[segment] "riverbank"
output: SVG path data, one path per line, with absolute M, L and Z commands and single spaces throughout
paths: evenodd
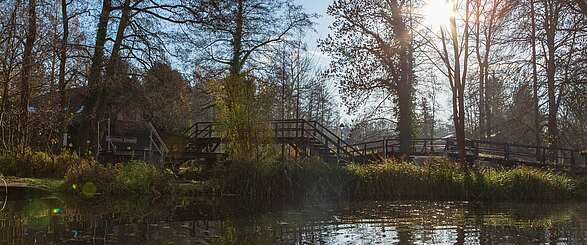
M 501 201 L 520 202 L 555 202 L 586 198 L 587 178 L 575 179 L 560 173 L 527 167 L 503 169 L 473 167 L 466 169 L 447 159 L 436 159 L 420 165 L 389 160 L 378 164 L 341 166 L 324 163 L 318 160 L 269 162 L 261 163 L 223 162 L 202 172 L 202 165 L 190 165 L 190 169 L 200 169 L 194 172 L 184 171 L 179 177 L 167 170 L 158 169 L 152 164 L 136 161 L 125 162 L 114 166 L 107 166 L 66 153 L 60 155 L 32 152 L 19 157 L 0 156 L 0 171 L 19 177 L 4 177 L 8 182 L 24 184 L 55 193 L 64 193 L 89 198 L 96 196 L 148 196 L 157 197 L 173 195 L 180 196 L 232 196 L 243 201 L 270 205 L 274 203 L 320 201 L 324 200 L 341 201 L 368 200 L 453 200 L 497 202 Z
M 57 193 L 62 191 L 63 183 L 64 185 L 64 179 L 35 178 L 28 178 L 9 176 L 4 177 L 0 178 L 0 188 L 5 184 L 2 180 L 6 181 L 6 185 L 22 185 L 45 190 L 49 192 Z
M 232 164 L 223 171 L 218 172 L 217 181 L 222 182 L 221 192 L 234 194 L 245 200 L 261 202 L 274 202 L 285 201 L 302 202 L 310 200 L 445 200 L 535 202 L 555 202 L 575 199 L 580 191 L 576 180 L 564 175 L 550 171 L 525 167 L 510 169 L 472 168 L 466 170 L 450 160 L 442 159 L 417 166 L 411 163 L 388 161 L 381 164 L 337 166 L 316 162 L 286 162 L 271 164 Z
M 50 193 L 69 194 L 91 198 L 97 195 L 102 196 L 133 195 L 156 196 L 168 195 L 173 192 L 175 178 L 169 171 L 161 170 L 151 164 L 139 161 L 130 161 L 119 164 L 106 166 L 91 159 L 83 158 L 69 152 L 65 152 L 56 155 L 43 152 L 25 151 L 25 152 L 0 155 L 0 176 L 15 189 L 31 189 L 42 190 Z

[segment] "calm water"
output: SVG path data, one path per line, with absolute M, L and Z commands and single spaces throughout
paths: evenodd
M 236 206 L 239 202 L 214 200 L 132 200 L 102 200 L 91 203 L 52 198 L 9 201 L 0 214 L 0 244 L 224 244 L 415 244 L 533 244 L 554 243 L 581 244 L 585 243 L 587 219 L 587 203 L 547 205 L 529 204 L 475 204 L 463 202 L 435 202 L 419 201 L 371 202 L 336 204 L 330 203 L 291 208 L 269 209 L 262 211 L 243 211 Z

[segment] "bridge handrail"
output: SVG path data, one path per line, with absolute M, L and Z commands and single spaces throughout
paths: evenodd
M 279 125 L 291 124 L 295 124 L 294 131 L 303 130 L 303 131 L 310 130 L 320 135 L 323 138 L 318 140 L 330 148 L 329 145 L 333 145 L 335 151 L 341 151 L 350 156 L 355 157 L 357 153 L 359 156 L 363 155 L 360 151 L 334 133 L 329 129 L 325 127 L 317 121 L 310 121 L 303 119 L 286 119 L 282 120 L 276 120 L 270 121 L 274 130 L 286 130 L 291 128 L 279 128 Z M 221 125 L 219 122 L 208 121 L 206 122 L 198 122 L 196 123 L 186 130 L 184 134 L 191 138 L 196 138 L 203 137 L 202 133 L 208 133 L 208 137 L 212 137 L 217 131 L 216 126 Z M 308 136 L 317 137 L 313 133 L 308 133 Z M 297 124 L 303 124 L 301 127 Z M 304 127 L 303 125 L 307 125 L 309 127 Z
M 487 141 L 488 140 L 471 140 L 467 139 L 466 144 L 467 151 L 473 151 L 474 155 L 485 154 L 489 154 L 503 157 L 506 160 L 517 158 L 529 158 L 545 164 L 549 159 L 548 154 L 555 151 L 555 155 L 550 157 L 550 160 L 554 160 L 555 162 L 568 161 L 572 164 L 574 164 L 580 151 L 567 148 L 551 148 L 543 146 L 535 146 L 512 143 Z M 366 155 L 367 151 L 386 154 L 389 152 L 388 147 L 393 147 L 391 152 L 395 152 L 393 149 L 399 145 L 399 139 L 395 138 L 385 138 L 383 139 L 351 144 L 361 150 L 362 149 Z M 410 143 L 411 147 L 413 147 L 412 152 L 416 152 L 417 146 L 425 146 L 429 141 L 432 145 L 440 145 L 435 142 L 443 142 L 445 147 L 433 151 L 453 152 L 457 149 L 455 144 L 449 145 L 449 142 L 456 142 L 455 138 L 421 138 L 419 139 L 412 139 Z M 451 150 L 446 147 L 452 146 Z
M 147 124 L 152 133 L 156 140 L 157 141 L 153 140 L 155 144 L 154 144 L 162 154 L 166 154 L 170 151 L 169 150 L 167 146 L 152 123 L 150 122 L 147 123 Z
M 296 137 L 298 137 L 297 132 L 302 131 L 302 137 L 312 137 L 327 147 L 336 154 L 342 153 L 347 155 L 351 158 L 358 157 L 366 157 L 372 154 L 381 154 L 396 153 L 399 143 L 399 139 L 395 138 L 386 138 L 357 143 L 350 143 L 345 140 L 328 128 L 316 121 L 301 119 L 287 119 L 270 121 L 276 133 L 280 132 L 283 138 L 288 132 L 296 132 Z M 569 163 L 573 164 L 580 159 L 580 150 L 576 150 L 567 148 L 552 148 L 544 146 L 536 146 L 513 143 L 497 142 L 485 140 L 467 139 L 466 144 L 467 154 L 472 154 L 479 157 L 479 154 L 499 157 L 505 160 L 518 159 L 529 160 L 544 163 L 551 161 L 564 164 Z M 410 151 L 417 154 L 425 152 L 432 154 L 439 153 L 449 153 L 454 154 L 456 151 L 456 139 L 454 138 L 428 138 L 412 139 L 410 146 Z M 203 133 L 208 133 L 207 137 L 221 137 L 221 135 L 214 135 L 217 131 L 216 127 L 222 124 L 217 122 L 198 122 L 187 130 L 192 137 L 201 137 Z
M 307 121 L 303 119 L 302 120 L 306 122 L 311 126 L 313 127 L 319 132 L 325 131 L 325 132 L 329 133 L 331 138 L 325 136 L 326 140 L 330 140 L 336 146 L 337 150 L 341 150 L 345 152 L 348 156 L 354 157 L 354 153 L 358 153 L 360 157 L 364 155 L 357 149 L 350 144 L 334 133 L 329 129 L 325 127 L 321 124 L 316 121 Z M 332 138 L 336 139 L 337 142 L 333 142 Z M 319 127 L 323 130 L 319 130 L 318 128 Z

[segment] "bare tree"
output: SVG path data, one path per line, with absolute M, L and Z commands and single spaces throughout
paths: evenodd
M 21 79 L 20 88 L 20 111 L 21 115 L 20 122 L 20 130 L 21 132 L 20 145 L 25 148 L 28 143 L 28 122 L 30 91 L 30 76 L 32 65 L 33 67 L 32 53 L 36 37 L 37 25 L 37 20 L 36 11 L 37 5 L 36 0 L 30 0 L 28 6 L 28 21 L 26 38 L 23 57 L 23 63 L 20 75 Z
M 490 68 L 490 58 L 495 40 L 495 36 L 503 24 L 503 20 L 509 12 L 512 5 L 511 1 L 499 0 L 485 0 L 473 2 L 474 8 L 475 23 L 474 30 L 475 51 L 477 59 L 479 87 L 478 93 L 479 127 L 479 138 L 489 138 L 490 130 L 488 121 L 491 116 L 486 114 L 490 112 L 486 98 L 488 94 L 486 89 L 489 78 Z
M 465 90 L 468 72 L 469 46 L 469 41 L 470 31 L 469 26 L 471 14 L 470 8 L 471 4 L 470 0 L 456 1 L 452 2 L 451 9 L 453 13 L 450 18 L 447 32 L 444 27 L 440 29 L 441 50 L 435 47 L 434 48 L 438 53 L 446 68 L 445 74 L 448 78 L 451 90 L 452 102 L 453 121 L 458 150 L 459 160 L 464 164 L 466 159 L 465 142 Z M 457 23 L 458 14 L 460 9 L 459 3 L 464 5 L 464 15 L 459 18 L 463 25 L 460 29 Z M 450 53 L 449 48 L 452 48 L 452 54 Z
M 191 17 L 189 21 L 192 32 L 185 33 L 190 40 L 196 40 L 193 44 L 206 53 L 203 60 L 229 67 L 229 75 L 234 76 L 238 75 L 243 71 L 243 67 L 251 68 L 251 60 L 257 59 L 257 54 L 267 52 L 269 46 L 287 40 L 288 35 L 297 30 L 311 26 L 311 20 L 312 16 L 303 12 L 301 6 L 295 4 L 290 0 L 279 0 L 275 1 L 263 0 L 186 0 L 185 5 L 189 7 L 189 13 Z M 201 35 L 203 33 L 208 35 Z

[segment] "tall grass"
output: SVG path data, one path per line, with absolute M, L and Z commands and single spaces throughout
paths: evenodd
M 105 166 L 95 162 L 82 162 L 81 164 L 73 166 L 68 170 L 65 176 L 65 185 L 68 191 L 82 195 L 86 197 L 92 197 L 97 194 L 114 195 L 149 195 L 158 196 L 171 193 L 173 177 L 165 172 L 158 169 L 151 164 L 140 161 L 129 161 L 131 162 L 120 163 L 113 167 L 109 166 Z
M 264 202 L 276 200 L 288 200 L 301 201 L 309 199 L 322 199 L 339 198 L 348 194 L 347 190 L 352 178 L 346 169 L 313 160 L 300 162 L 288 161 L 276 163 L 231 163 L 226 170 L 215 172 L 223 175 L 218 177 L 223 182 L 222 191 L 224 192 L 238 195 L 245 200 L 260 202 Z
M 116 178 L 115 183 L 116 188 L 115 192 L 122 194 L 129 193 L 136 193 L 141 194 L 150 193 L 158 195 L 162 195 L 162 194 L 170 191 L 171 189 L 170 181 L 174 178 L 166 172 L 158 169 L 152 164 L 140 161 L 131 161 L 129 162 L 117 164 L 114 170 Z
M 27 150 L 27 151 L 21 153 L 7 152 L 0 153 L 0 173 L 7 176 L 29 177 L 40 178 L 63 178 L 68 168 L 78 164 L 82 159 L 74 153 L 66 152 L 57 155 L 44 152 L 34 151 Z
M 388 161 L 381 164 L 363 165 L 353 165 L 342 167 L 314 161 L 297 162 L 233 164 L 223 172 L 223 191 L 241 196 L 244 199 L 264 202 L 318 200 L 328 199 L 347 200 L 387 200 L 406 199 L 512 201 L 554 201 L 572 198 L 575 190 L 575 184 L 571 178 L 553 172 L 525 167 L 512 169 L 473 168 L 466 171 L 458 165 L 448 160 L 426 162 L 421 167 L 408 163 Z
M 161 195 L 170 191 L 173 176 L 161 170 L 157 169 L 154 165 L 138 161 L 134 161 L 116 164 L 116 167 L 102 165 L 91 159 L 84 159 L 73 153 L 65 152 L 57 155 L 43 152 L 27 151 L 21 153 L 0 153 L 0 175 L 24 178 L 37 178 L 64 179 L 64 186 L 67 190 L 87 196 L 93 196 L 100 193 L 112 195 L 135 194 L 144 194 Z

